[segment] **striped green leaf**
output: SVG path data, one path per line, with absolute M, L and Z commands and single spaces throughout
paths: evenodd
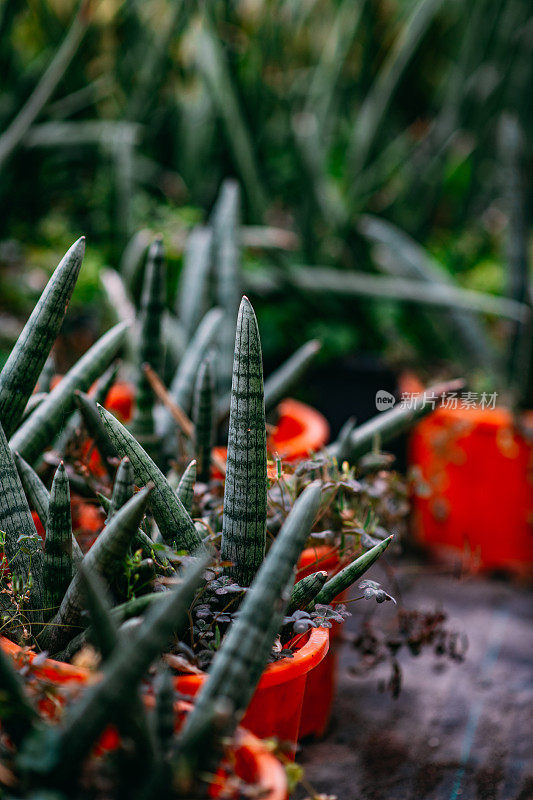
M 26 324 L 0 374 L 0 419 L 8 440 L 17 428 L 29 398 L 33 391 L 62 323 L 80 270 L 85 248 L 85 240 L 83 236 L 69 249 L 54 272 Z
M 316 604 L 330 604 L 339 594 L 347 589 L 372 566 L 388 547 L 394 536 L 390 536 L 372 548 L 356 559 L 327 581 L 322 589 L 317 595 L 314 600 L 310 605 L 311 608 Z
M 123 568 L 125 557 L 144 515 L 150 494 L 150 488 L 144 488 L 130 499 L 115 515 L 104 528 L 82 561 L 85 571 L 98 571 L 111 585 Z M 41 646 L 53 653 L 60 651 L 82 626 L 83 596 L 81 588 L 82 580 L 78 571 L 72 580 L 62 601 L 59 610 L 43 631 L 39 638 Z
M 132 464 L 138 485 L 144 485 L 151 481 L 155 486 L 150 502 L 154 517 L 165 542 L 169 544 L 175 544 L 178 549 L 191 552 L 201 546 L 201 541 L 192 520 L 166 478 L 146 452 L 125 427 L 108 412 L 99 405 L 100 414 L 118 455 L 123 458 L 127 455 Z
M 250 586 L 264 558 L 266 539 L 267 490 L 267 457 L 261 347 L 256 317 L 248 298 L 243 297 L 239 311 L 236 335 L 229 425 L 221 552 L 223 560 L 232 562 L 233 566 L 227 571 L 240 586 Z
M 208 307 L 209 272 L 211 267 L 212 251 L 212 232 L 209 227 L 197 226 L 192 231 L 188 237 L 184 254 L 177 299 L 176 311 L 186 336 L 187 342 L 191 339 Z
M 223 316 L 222 309 L 212 308 L 203 318 L 181 361 L 169 388 L 169 392 L 176 403 L 187 415 L 190 411 L 195 381 L 199 367 L 214 342 L 219 330 Z M 162 432 L 163 437 L 167 436 L 175 430 L 175 423 L 169 412 L 165 409 L 163 417 Z
M 153 411 L 154 407 L 154 393 L 142 367 L 145 363 L 150 365 L 157 374 L 162 374 L 164 360 L 162 336 L 162 321 L 165 313 L 166 275 L 163 242 L 158 236 L 150 247 L 144 279 L 139 318 L 140 332 L 137 350 L 136 404 L 131 429 L 138 440 L 152 456 L 156 457 L 158 449 L 155 435 Z
M 55 472 L 51 489 L 47 519 L 44 552 L 43 575 L 44 620 L 49 619 L 57 612 L 73 576 L 72 530 L 69 481 L 62 461 Z
M 191 514 L 194 496 L 194 486 L 196 481 L 197 469 L 197 465 L 195 460 L 192 460 L 185 470 L 176 488 L 176 493 L 181 502 L 188 513 Z
M 218 353 L 216 362 L 217 370 L 217 391 L 222 397 L 230 391 L 232 380 L 233 354 L 235 325 L 243 292 L 242 286 L 241 263 L 240 192 L 238 183 L 232 180 L 225 180 L 213 212 L 213 254 L 217 302 L 224 312 L 224 317 L 217 336 Z
M 50 497 L 50 493 L 38 475 L 28 463 L 15 451 L 14 456 L 15 462 L 23 488 L 30 506 L 35 510 L 44 529 L 46 529 L 47 525 Z M 83 553 L 73 533 L 72 535 L 72 554 L 75 564 L 83 559 Z
M 321 487 L 318 481 L 309 485 L 296 501 L 285 521 L 251 587 L 245 596 L 237 619 L 233 622 L 214 659 L 208 678 L 197 696 L 195 706 L 188 718 L 182 736 L 182 745 L 186 749 L 189 744 L 202 738 L 202 731 L 211 725 L 215 715 L 216 703 L 223 703 L 234 713 L 232 721 L 236 722 L 245 710 L 252 696 L 267 661 L 273 643 L 279 629 L 290 592 L 286 590 L 293 576 L 295 565 L 309 535 L 320 504 Z
M 286 612 L 287 616 L 299 609 L 305 609 L 315 598 L 324 586 L 328 578 L 327 572 L 323 571 L 318 571 L 302 578 L 294 585 Z
M 134 492 L 134 471 L 131 462 L 128 457 L 121 458 L 121 460 L 115 476 L 109 508 L 107 512 L 107 521 L 109 521 L 115 514 L 132 496 Z
M 32 464 L 53 440 L 64 421 L 65 416 L 72 410 L 74 403 L 74 393 L 76 389 L 86 391 L 97 377 L 105 370 L 125 341 L 128 328 L 124 323 L 115 326 L 97 341 L 71 369 L 25 423 L 15 432 L 10 441 L 12 449 L 18 451 L 23 458 Z
M 196 463 L 197 479 L 204 483 L 208 483 L 210 479 L 211 463 L 211 454 L 214 443 L 214 383 L 210 361 L 208 357 L 202 363 L 199 370 L 195 390 L 192 419 L 194 424 L 194 449 L 196 457 Z
M 0 529 L 5 535 L 4 551 L 12 574 L 20 576 L 27 583 L 31 575 L 32 582 L 28 608 L 36 612 L 31 615 L 32 621 L 39 623 L 42 617 L 42 612 L 37 610 L 42 609 L 43 591 L 42 576 L 43 560 L 42 543 L 37 533 L 18 473 L 12 453 L 0 423 Z

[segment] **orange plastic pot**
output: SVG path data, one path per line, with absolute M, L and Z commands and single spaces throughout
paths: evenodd
M 314 408 L 291 398 L 287 398 L 280 403 L 278 407 L 279 418 L 277 426 L 268 442 L 269 450 L 283 459 L 290 461 L 308 457 L 312 453 L 322 449 L 328 441 L 330 432 L 329 425 L 325 417 Z
M 232 770 L 240 779 L 253 786 L 255 795 L 266 800 L 288 800 L 287 782 L 285 772 L 279 761 L 266 748 L 264 744 L 247 730 L 237 728 L 234 744 L 228 754 Z M 50 659 L 40 660 L 32 666 L 32 673 L 38 678 L 57 686 L 85 684 L 98 678 L 98 673 Z M 232 792 L 229 779 L 230 774 L 227 769 L 221 768 L 215 777 L 209 791 L 209 797 L 229 799 L 240 795 Z M 6 638 L 0 636 L 0 648 L 21 665 L 28 662 L 34 662 L 37 656 L 30 652 L 24 650 Z M 104 732 L 97 749 L 99 753 L 114 749 L 118 746 L 119 740 L 116 730 L 111 727 Z M 40 703 L 41 712 L 47 717 L 52 719 L 57 717 L 59 709 L 52 701 L 45 700 Z M 191 708 L 190 703 L 176 703 L 176 728 L 180 728 L 186 714 Z M 154 698 L 148 695 L 144 697 L 147 706 L 153 706 Z
M 274 737 L 295 747 L 299 736 L 300 722 L 306 684 L 309 675 L 324 659 L 329 647 L 329 630 L 324 628 L 314 628 L 302 641 L 302 646 L 297 650 L 292 658 L 285 658 L 271 664 L 265 670 L 242 722 L 244 727 L 260 738 Z M 175 678 L 175 686 L 178 692 L 192 698 L 200 689 L 207 677 L 207 673 L 182 675 Z
M 471 565 L 487 570 L 502 569 L 525 574 L 533 572 L 533 441 L 518 430 L 509 410 L 503 408 L 489 409 L 451 409 L 439 408 L 417 425 L 410 440 L 409 455 L 411 467 L 415 468 L 413 485 L 413 528 L 418 540 L 447 555 L 469 554 Z M 533 412 L 524 414 L 525 425 L 533 426 Z
M 330 631 L 330 646 L 326 655 L 319 665 L 308 675 L 305 691 L 300 724 L 299 738 L 312 737 L 320 737 L 325 734 L 330 718 L 337 685 L 338 671 L 338 659 L 341 640 L 341 627 L 339 623 L 333 622 Z M 318 546 L 314 548 L 306 548 L 301 555 L 298 564 L 298 580 L 318 570 L 327 571 L 330 576 L 336 573 L 342 565 L 338 549 L 330 546 Z M 335 598 L 336 603 L 346 601 L 348 592 L 346 590 Z

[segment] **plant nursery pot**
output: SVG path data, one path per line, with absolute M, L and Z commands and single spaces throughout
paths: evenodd
M 286 775 L 281 764 L 259 739 L 243 728 L 238 728 L 235 735 L 235 746 L 230 754 L 234 774 L 253 787 L 254 795 L 267 800 L 287 800 L 288 794 Z M 48 681 L 54 685 L 78 685 L 85 684 L 97 679 L 98 673 L 50 659 L 41 659 L 36 655 L 26 652 L 20 647 L 4 637 L 0 637 L 0 648 L 21 664 L 38 660 L 38 664 L 32 664 L 33 674 L 39 679 Z M 237 793 L 232 793 L 229 783 L 229 777 L 225 769 L 219 769 L 209 790 L 209 797 L 229 800 L 233 797 L 237 798 Z M 108 751 L 117 747 L 119 739 L 116 730 L 111 727 L 104 732 L 98 746 L 98 752 Z M 191 707 L 189 703 L 179 702 L 175 705 L 176 728 L 181 727 L 185 717 Z M 50 719 L 57 718 L 58 706 L 51 700 L 42 700 L 40 706 L 42 713 Z M 153 706 L 154 700 L 152 696 L 146 695 L 144 699 L 148 706 Z
M 330 646 L 326 655 L 316 668 L 310 672 L 307 679 L 300 723 L 299 739 L 312 736 L 318 738 L 324 735 L 330 720 L 332 707 L 337 685 L 338 671 L 338 659 L 341 642 L 341 624 L 333 622 L 330 630 Z M 335 574 L 341 566 L 341 559 L 337 548 L 322 545 L 314 548 L 307 548 L 303 551 L 299 560 L 297 578 L 300 579 L 319 570 L 327 571 L 329 576 Z M 347 600 L 348 589 L 335 598 L 338 603 Z
M 303 701 L 308 676 L 324 659 L 329 647 L 329 628 L 313 628 L 302 645 L 291 658 L 284 658 L 267 666 L 261 678 L 247 711 L 242 720 L 242 725 L 260 738 L 274 737 L 295 747 L 298 740 Z M 189 697 L 195 696 L 207 678 L 207 673 L 182 675 L 175 678 L 175 687 L 179 693 Z
M 269 439 L 268 446 L 269 450 L 285 460 L 290 461 L 308 457 L 312 453 L 321 450 L 328 441 L 330 431 L 328 422 L 322 414 L 312 407 L 291 398 L 285 398 L 278 406 L 278 425 Z
M 438 408 L 417 425 L 411 437 L 409 451 L 411 468 L 415 468 L 413 499 L 413 525 L 416 538 L 444 555 L 470 554 L 472 564 L 486 570 L 503 570 L 524 574 L 533 573 L 533 440 L 531 435 L 533 412 L 524 413 L 524 424 L 529 427 L 529 437 L 517 428 L 510 411 L 504 408 L 486 409 L 454 409 Z

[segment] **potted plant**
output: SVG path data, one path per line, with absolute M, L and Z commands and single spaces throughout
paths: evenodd
M 86 791 L 99 792 L 104 785 L 110 793 L 128 793 L 129 797 L 182 796 L 237 797 L 252 791 L 271 800 L 284 800 L 288 797 L 284 769 L 255 736 L 236 727 L 237 707 L 223 717 L 215 702 L 213 715 L 207 720 L 203 711 L 201 736 L 195 739 L 186 733 L 198 722 L 198 710 L 175 699 L 167 668 L 160 666 L 148 693 L 140 694 L 140 682 L 153 660 L 157 657 L 180 622 L 199 583 L 208 560 L 201 557 L 184 572 L 181 583 L 144 621 L 127 643 L 119 635 L 106 602 L 102 584 L 89 572 L 82 571 L 88 607 L 104 662 L 102 675 L 73 692 L 71 681 L 77 678 L 73 668 L 36 658 L 29 662 L 21 649 L 15 662 L 0 647 L 0 670 L 3 692 L 0 714 L 0 748 L 3 764 L 0 782 L 19 796 L 34 796 L 37 791 L 68 793 L 71 797 L 83 796 Z M 142 772 L 132 768 L 139 757 L 143 765 Z
M 201 546 L 216 546 L 218 534 L 202 536 L 185 506 L 190 508 L 194 463 L 186 470 L 175 492 L 149 455 L 119 421 L 100 407 L 100 412 L 82 391 L 96 377 L 94 361 L 104 368 L 119 334 L 124 339 L 124 325 L 108 334 L 74 367 L 13 434 L 10 442 L 35 464 L 47 443 L 40 428 L 44 416 L 38 410 L 45 407 L 46 440 L 52 439 L 62 423 L 60 412 L 71 410 L 76 396 L 79 412 L 101 455 L 104 467 L 111 467 L 110 451 L 129 457 L 121 462 L 109 504 L 108 523 L 81 561 L 86 571 L 102 573 L 118 597 L 124 590 L 124 566 L 126 561 L 126 582 L 148 573 L 146 586 L 132 602 L 136 614 L 162 599 L 166 592 L 152 593 L 154 571 L 167 578 L 176 572 L 168 556 L 172 550 L 191 553 Z M 12 451 L 3 436 L 1 450 L 5 502 L 3 506 L 4 549 L 10 574 L 4 577 L 3 610 L 4 630 L 21 632 L 54 654 L 65 650 L 77 628 L 84 629 L 79 547 L 72 535 L 69 478 L 62 463 L 57 467 L 50 494 L 20 452 L 16 459 L 24 487 L 46 531 L 44 553 L 18 476 Z M 222 583 L 208 587 L 216 600 L 229 584 L 240 602 L 257 571 L 261 572 L 266 542 L 266 482 L 267 462 L 260 343 L 254 311 L 246 297 L 241 303 L 237 330 L 229 434 L 228 459 L 220 549 L 222 562 L 213 569 L 210 581 Z M 280 661 L 269 668 L 264 689 L 297 680 L 289 739 L 296 742 L 306 673 L 321 660 L 327 649 L 327 632 L 319 629 L 331 617 L 328 604 L 367 568 L 388 545 L 389 539 L 370 549 L 331 582 L 321 572 L 319 580 L 297 582 L 291 602 L 293 615 L 283 622 L 282 638 L 296 655 L 289 670 Z M 298 498 L 282 525 L 271 552 L 292 533 L 302 543 L 293 560 L 283 557 L 284 569 L 289 564 L 289 576 L 282 570 L 269 586 L 283 590 L 308 535 L 321 499 L 316 486 L 309 502 L 307 490 Z M 33 353 L 32 370 L 37 380 L 43 354 L 32 330 L 36 316 L 49 314 L 57 301 L 46 291 L 22 336 L 26 343 L 26 351 L 10 362 L 11 375 L 16 375 L 22 359 Z M 149 504 L 164 543 L 158 546 L 140 527 Z M 216 609 L 218 635 L 223 645 L 233 628 L 231 616 Z M 198 379 L 196 408 L 205 404 L 209 388 L 207 364 Z M 195 445 L 205 441 L 199 430 L 210 420 L 196 411 Z M 138 486 L 153 481 L 154 486 L 133 494 L 133 475 Z M 200 614 L 192 624 L 205 640 L 205 626 L 200 625 Z M 207 447 L 201 459 L 209 475 L 209 451 Z M 147 395 L 142 412 L 149 416 L 152 409 Z M 268 733 L 288 735 L 274 724 Z M 147 557 L 131 561 L 131 550 Z M 117 615 L 126 615 L 126 608 L 118 606 Z M 10 380 L 5 380 L 4 391 L 10 392 Z

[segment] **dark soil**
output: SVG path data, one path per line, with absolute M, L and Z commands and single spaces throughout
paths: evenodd
M 379 685 L 390 678 L 390 666 L 383 664 L 363 676 L 352 673 L 359 656 L 347 641 L 341 651 L 339 686 L 330 729 L 323 742 L 305 743 L 298 759 L 315 791 L 347 800 L 533 800 L 533 591 L 522 586 L 488 578 L 458 578 L 444 574 L 436 568 L 409 562 L 397 570 L 403 601 L 410 608 L 429 610 L 442 607 L 448 614 L 447 629 L 467 634 L 469 645 L 465 660 L 460 662 L 437 656 L 431 647 L 415 658 L 401 649 L 402 689 L 398 700 L 379 690 Z M 348 637 L 357 631 L 366 608 L 361 601 L 350 606 L 354 614 L 344 625 Z M 375 623 L 394 614 L 391 603 L 376 608 Z M 394 590 L 384 573 L 376 567 L 371 576 L 395 595 Z M 295 796 L 302 799 L 310 794 L 300 787 Z

